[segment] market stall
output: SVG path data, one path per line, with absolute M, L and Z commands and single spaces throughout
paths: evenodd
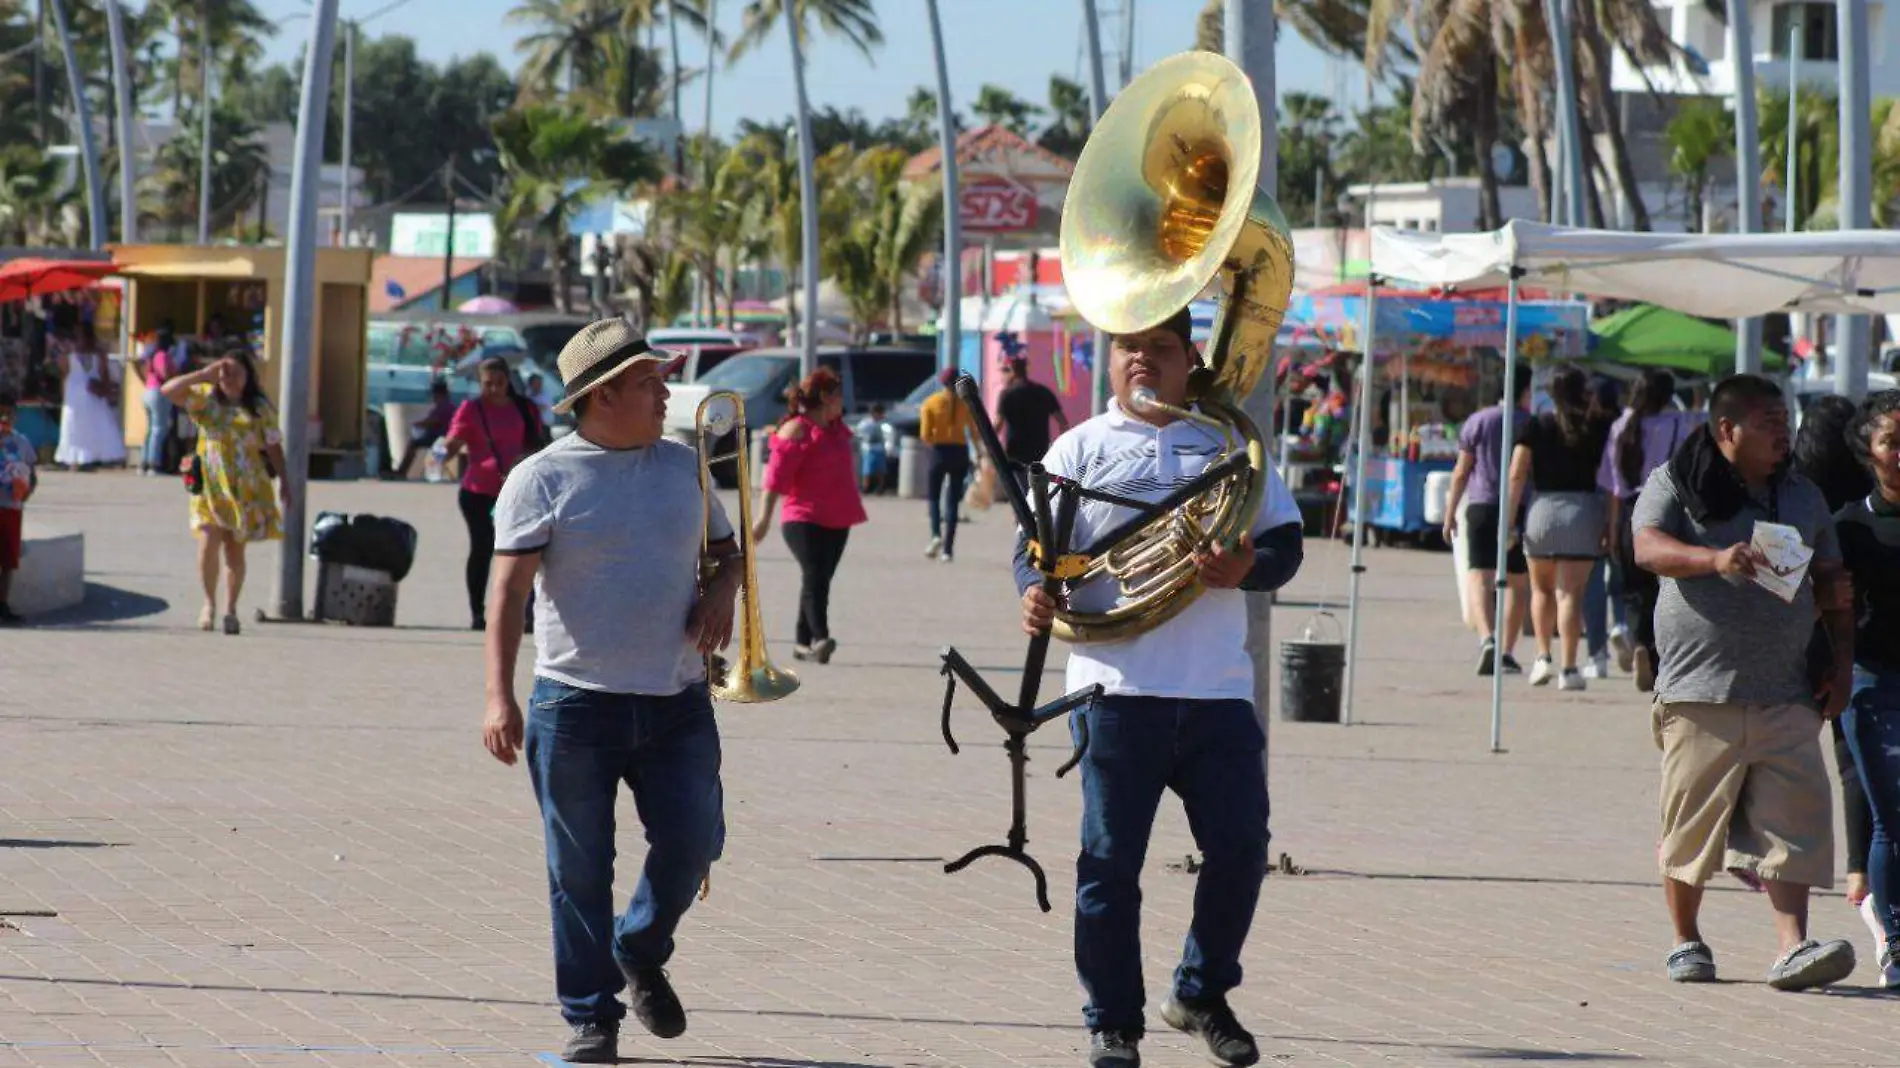
M 123 373 L 116 359 L 120 293 L 115 281 L 104 280 L 114 267 L 103 255 L 79 250 L 35 249 L 0 261 L 0 387 L 19 398 L 16 427 L 49 462 L 58 441 L 63 387 L 53 358 L 69 343 L 74 329 L 80 322 L 92 322 L 107 353 L 115 358 L 114 375 Z
M 1378 541 L 1392 535 L 1416 538 L 1439 529 L 1457 451 L 1457 424 L 1497 394 L 1502 362 L 1496 354 L 1505 348 L 1505 304 L 1492 299 L 1471 299 L 1409 291 L 1374 291 L 1371 295 L 1313 294 L 1294 297 L 1288 316 L 1336 348 L 1362 354 L 1370 340 L 1376 372 L 1365 386 L 1375 399 L 1369 436 L 1372 446 L 1365 459 L 1365 513 Z M 1589 305 L 1572 301 L 1537 301 L 1518 304 L 1517 333 L 1519 354 L 1533 362 L 1584 357 L 1589 345 Z
M 1631 368 L 1660 368 L 1688 378 L 1713 378 L 1733 371 L 1737 335 L 1728 328 L 1686 314 L 1649 304 L 1639 304 L 1594 321 L 1590 328 L 1596 339 L 1591 355 L 1592 364 L 1611 364 Z M 1763 351 L 1763 369 L 1771 373 L 1785 371 L 1786 363 L 1778 353 Z
M 1868 315 L 1900 313 L 1900 233 L 1864 230 L 1712 235 L 1609 232 L 1513 221 L 1497 232 L 1448 235 L 1373 229 L 1373 266 L 1375 276 L 1430 285 L 1507 286 L 1506 334 L 1516 340 L 1521 287 L 1541 284 L 1569 292 L 1647 302 L 1693 315 L 1726 319 L 1761 316 L 1775 312 Z M 1344 719 L 1349 721 L 1356 666 L 1356 605 L 1363 568 L 1354 567 Z M 1502 672 L 1493 678 L 1490 739 L 1492 752 L 1502 751 Z M 1505 393 L 1510 393 L 1518 371 L 1517 345 L 1505 345 Z M 1506 420 L 1501 464 L 1509 464 L 1511 422 Z M 1502 525 L 1496 558 L 1501 572 L 1507 547 Z M 1864 390 L 1866 381 L 1847 384 Z
M 137 245 L 111 247 L 119 272 L 128 282 L 128 312 L 135 337 L 146 338 L 167 320 L 182 334 L 198 334 L 214 319 L 223 323 L 227 338 L 249 345 L 256 354 L 263 389 L 275 401 L 280 387 L 285 260 L 282 247 Z M 366 433 L 367 298 L 373 250 L 320 248 L 315 255 L 316 310 L 314 315 L 310 391 L 310 472 L 312 477 L 349 477 L 362 471 Z M 125 426 L 128 448 L 144 439 L 145 418 L 138 394 L 143 384 L 127 382 Z

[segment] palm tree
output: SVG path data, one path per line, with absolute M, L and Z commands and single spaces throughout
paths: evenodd
M 1707 230 L 1706 199 L 1713 165 L 1719 160 L 1732 155 L 1734 137 L 1731 117 L 1719 102 L 1711 98 L 1697 97 L 1685 100 L 1675 116 L 1666 124 L 1665 135 L 1671 147 L 1669 169 L 1683 179 L 1687 196 L 1687 213 L 1690 227 Z
M 208 201 L 212 210 L 202 222 L 207 233 L 224 230 L 241 221 L 258 202 L 261 191 L 255 177 L 268 167 L 268 155 L 259 127 L 233 108 L 214 106 L 210 123 L 201 125 L 211 131 L 210 142 L 214 147 L 208 198 L 201 198 L 199 188 L 203 173 L 198 145 L 182 137 L 172 139 L 158 149 L 152 171 L 144 177 L 145 197 L 155 222 L 169 230 L 174 240 L 185 233 L 187 225 L 196 224 L 198 204 Z M 197 118 L 193 107 L 183 114 L 184 125 Z
M 622 0 L 622 26 L 630 30 L 649 26 L 662 17 L 666 20 L 670 42 L 670 83 L 671 115 L 681 135 L 675 155 L 675 168 L 684 171 L 686 153 L 683 135 L 682 91 L 685 79 L 680 46 L 679 27 L 682 20 L 716 47 L 719 35 L 709 21 L 708 0 Z M 704 74 L 711 78 L 710 67 Z
M 805 40 L 813 19 L 826 32 L 844 38 L 869 60 L 873 48 L 883 42 L 872 0 L 749 0 L 743 14 L 743 31 L 730 52 L 733 61 L 760 44 L 783 22 L 791 50 L 795 89 L 802 210 L 801 245 L 802 282 L 806 297 L 804 328 L 800 331 L 801 373 L 808 374 L 816 368 L 816 293 L 818 286 L 818 211 L 810 105 L 805 82 Z
M 570 223 L 578 208 L 604 196 L 659 177 L 658 162 L 644 144 L 623 139 L 613 127 L 570 106 L 532 105 L 507 112 L 491 124 L 505 183 L 502 209 L 495 218 L 498 237 L 510 236 L 524 227 L 547 241 L 556 276 L 555 303 L 563 312 L 569 308 L 571 270 Z
M 583 85 L 597 85 L 607 68 L 609 42 L 615 36 L 612 31 L 622 23 L 621 14 L 604 0 L 523 0 L 507 13 L 504 20 L 532 27 L 517 43 L 516 51 L 528 54 L 520 75 L 523 102 L 533 102 L 558 93 L 573 93 Z
M 0 147 L 0 245 L 28 246 L 43 243 L 55 230 L 54 219 L 63 199 L 59 193 L 62 165 L 58 159 L 26 144 L 8 144 Z

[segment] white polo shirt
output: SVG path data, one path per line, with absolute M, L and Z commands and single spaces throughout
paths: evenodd
M 1067 687 L 1071 691 L 1098 683 L 1110 694 L 1203 699 L 1254 698 L 1254 672 L 1246 646 L 1247 624 L 1244 591 L 1209 589 L 1173 619 L 1130 640 L 1072 645 L 1067 665 Z M 1046 469 L 1091 489 L 1151 504 L 1193 479 L 1221 456 L 1224 442 L 1214 430 L 1184 419 L 1160 428 L 1125 414 L 1111 397 L 1107 411 L 1070 429 L 1056 440 L 1043 461 Z M 1069 548 L 1079 549 L 1136 514 L 1129 508 L 1084 499 L 1080 504 Z M 1251 532 L 1256 537 L 1270 529 L 1302 520 L 1297 504 L 1275 470 L 1269 468 L 1261 507 Z M 1101 576 L 1070 591 L 1070 605 L 1082 611 L 1104 611 L 1120 600 L 1119 586 L 1111 576 Z

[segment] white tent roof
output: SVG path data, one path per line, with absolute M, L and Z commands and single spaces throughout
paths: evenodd
M 1491 287 L 1505 285 L 1511 267 L 1522 269 L 1521 284 L 1652 303 L 1708 318 L 1746 318 L 1779 311 L 1862 314 L 1900 313 L 1900 232 L 1866 230 L 1720 235 L 1642 233 L 1568 228 L 1514 220 L 1498 231 L 1474 234 L 1434 234 L 1375 227 L 1371 235 L 1371 270 L 1380 277 L 1433 286 Z

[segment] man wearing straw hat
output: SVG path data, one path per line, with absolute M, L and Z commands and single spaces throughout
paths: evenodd
M 723 832 L 720 743 L 704 673 L 704 656 L 729 643 L 740 567 L 720 566 L 708 584 L 700 581 L 702 536 L 724 565 L 736 562 L 734 533 L 717 499 L 701 493 L 696 452 L 661 436 L 673 356 L 654 349 L 622 319 L 591 322 L 569 341 L 557 359 L 566 394 L 554 410 L 576 413 L 577 431 L 520 463 L 508 476 L 495 508 L 496 562 L 488 600 L 486 749 L 506 765 L 523 749 L 545 827 L 557 993 L 572 1034 L 561 1056 L 571 1063 L 615 1062 L 619 1024 L 627 1010 L 614 995 L 627 988 L 634 1016 L 655 1036 L 672 1039 L 685 1031 L 686 1015 L 663 970 L 674 949 L 674 932 L 721 848 Z M 612 898 L 616 797 L 621 780 L 631 786 L 650 848 L 628 911 L 616 918 Z M 530 590 L 538 595 L 535 675 L 526 724 L 516 698 L 514 670 Z

